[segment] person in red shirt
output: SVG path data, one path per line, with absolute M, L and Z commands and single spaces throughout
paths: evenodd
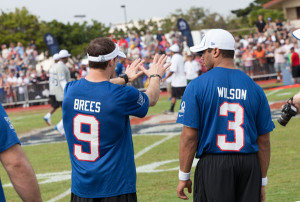
M 125 48 L 128 49 L 128 43 L 124 37 L 125 36 L 121 36 L 119 41 L 118 44 L 120 48 L 121 46 L 122 48 L 123 44 L 125 44 Z
M 293 77 L 295 85 L 297 82 L 298 84 L 298 79 L 300 76 L 300 60 L 299 55 L 298 53 L 294 51 L 294 47 L 293 46 L 290 50 L 292 55 L 291 56 L 290 72 L 292 73 L 292 77 Z

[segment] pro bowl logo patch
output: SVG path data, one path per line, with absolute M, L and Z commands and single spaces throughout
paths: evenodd
M 184 113 L 185 111 L 185 101 L 182 101 L 180 108 L 179 113 Z
M 14 128 L 8 117 L 4 117 L 5 121 L 6 121 L 10 128 L 10 129 L 14 130 Z
M 142 106 L 145 102 L 145 98 L 144 100 L 143 96 L 141 92 L 139 92 L 139 98 L 137 102 L 138 104 Z

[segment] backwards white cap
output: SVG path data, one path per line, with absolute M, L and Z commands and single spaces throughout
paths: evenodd
M 300 29 L 298 29 L 296 30 L 291 34 L 297 39 L 300 40 Z
M 105 62 L 110 60 L 118 56 L 123 57 L 121 58 L 126 58 L 126 55 L 122 52 L 119 50 L 119 46 L 116 44 L 115 43 L 115 47 L 114 51 L 108 54 L 104 55 L 100 55 L 96 57 L 94 56 L 89 56 L 89 54 L 87 54 L 88 60 L 94 62 Z
M 199 45 L 194 46 L 189 49 L 193 52 L 201 52 L 209 48 L 218 48 L 222 50 L 235 50 L 235 40 L 231 33 L 228 32 L 228 31 L 221 29 L 212 29 L 208 31 L 202 39 Z

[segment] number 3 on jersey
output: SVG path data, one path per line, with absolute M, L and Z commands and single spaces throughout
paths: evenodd
M 90 151 L 89 153 L 85 152 L 82 151 L 82 145 L 76 144 L 74 144 L 74 155 L 78 160 L 83 161 L 89 161 L 93 162 L 98 159 L 100 155 L 99 152 L 99 123 L 95 116 L 86 115 L 80 114 L 79 114 L 73 118 L 73 129 L 74 135 L 78 141 L 88 142 L 90 145 Z M 82 124 L 89 125 L 90 130 L 89 133 L 83 132 L 82 131 Z
M 230 130 L 234 131 L 234 135 L 235 141 L 233 142 L 227 142 L 227 136 L 224 134 L 218 134 L 217 137 L 217 146 L 223 151 L 234 151 L 236 152 L 241 150 L 244 146 L 244 130 L 245 129 L 240 126 L 244 123 L 244 108 L 238 103 L 231 103 L 225 102 L 220 106 L 219 115 L 220 116 L 228 116 L 228 112 L 230 112 L 234 113 L 234 121 L 228 121 L 228 125 L 227 129 Z

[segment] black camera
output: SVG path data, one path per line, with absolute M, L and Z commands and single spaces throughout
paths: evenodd
M 283 125 L 281 126 L 286 126 L 286 124 L 287 124 L 293 115 L 294 117 L 297 113 L 297 108 L 291 104 L 292 102 L 293 104 L 293 98 L 290 98 L 287 102 L 282 108 L 281 113 L 282 111 L 281 117 L 277 120 L 279 124 Z M 291 103 L 290 102 L 288 101 L 291 101 Z

